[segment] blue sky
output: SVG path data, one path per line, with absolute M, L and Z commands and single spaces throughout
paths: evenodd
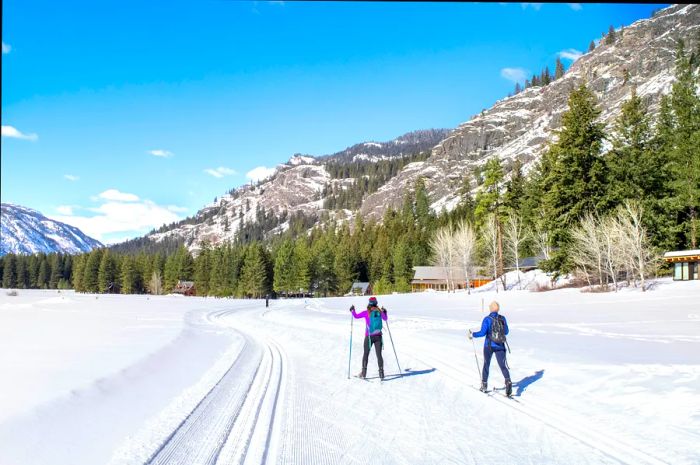
M 233 187 L 240 186 L 296 153 L 319 155 L 335 152 L 360 141 L 386 141 L 414 129 L 454 127 L 508 94 L 523 71 L 538 72 L 561 55 L 566 65 L 612 25 L 619 27 L 649 16 L 659 5 L 609 4 L 329 3 L 198 1 L 49 1 L 7 0 L 3 1 L 1 201 L 24 205 L 69 223 L 106 243 L 137 236 L 159 225 L 188 216 Z

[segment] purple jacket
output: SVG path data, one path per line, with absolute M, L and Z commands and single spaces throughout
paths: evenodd
M 365 319 L 365 336 L 369 336 L 369 326 L 370 324 L 369 309 L 361 312 L 360 313 L 356 313 L 354 308 L 351 309 L 352 314 L 356 319 L 363 318 Z M 386 312 L 382 312 L 378 307 L 373 307 L 380 311 L 381 315 L 383 321 L 388 321 L 388 317 Z M 376 331 L 371 335 L 376 335 L 381 334 L 381 331 Z

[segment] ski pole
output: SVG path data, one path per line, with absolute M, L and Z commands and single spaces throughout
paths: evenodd
M 387 329 L 390 337 L 390 339 L 397 363 L 398 369 L 399 369 L 399 373 L 402 378 L 403 374 L 403 373 L 400 367 L 399 361 L 398 358 L 393 341 L 393 337 L 392 337 L 389 325 L 388 320 L 386 321 L 387 325 Z
M 480 381 L 481 379 L 481 372 L 479 368 L 478 358 L 474 341 L 474 340 L 473 336 L 471 339 L 474 351 L 476 367 L 477 367 L 477 372 L 479 376 Z
M 350 379 L 351 365 L 352 344 L 353 329 L 354 317 L 351 313 L 351 321 L 350 340 L 349 351 L 348 372 L 348 379 Z

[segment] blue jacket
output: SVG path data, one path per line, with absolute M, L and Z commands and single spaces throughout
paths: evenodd
M 492 318 L 499 314 L 497 312 L 493 312 L 483 319 L 482 323 L 481 330 L 472 334 L 473 337 L 486 337 L 484 345 L 486 347 L 490 343 L 492 348 L 496 350 L 505 350 L 505 344 L 500 344 L 490 340 L 488 336 L 490 333 L 492 322 Z M 506 336 L 509 332 L 507 320 L 503 317 L 505 329 Z

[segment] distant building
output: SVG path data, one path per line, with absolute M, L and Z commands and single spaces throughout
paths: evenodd
M 540 261 L 544 260 L 544 256 L 538 256 L 534 257 L 526 257 L 519 260 L 519 267 L 518 267 L 521 272 L 527 272 L 536 269 L 538 266 Z M 513 266 L 504 268 L 507 270 L 516 270 L 516 266 Z
M 673 251 L 665 253 L 663 258 L 666 262 L 674 264 L 673 277 L 674 280 L 699 280 L 700 262 L 700 250 L 686 250 L 684 251 Z
M 357 282 L 353 283 L 349 295 L 362 296 L 370 295 L 372 291 L 372 285 L 368 282 Z
M 420 292 L 431 289 L 434 290 L 448 290 L 448 282 L 451 282 L 455 290 L 466 289 L 467 285 L 464 272 L 461 268 L 455 267 L 448 269 L 436 266 L 418 266 L 414 267 L 415 273 L 411 285 L 412 292 Z M 470 287 L 472 288 L 481 286 L 493 280 L 482 276 L 475 276 L 470 279 Z
M 183 281 L 179 280 L 176 286 L 173 290 L 173 293 L 180 294 L 187 296 L 192 296 L 196 294 L 195 286 L 193 281 Z

